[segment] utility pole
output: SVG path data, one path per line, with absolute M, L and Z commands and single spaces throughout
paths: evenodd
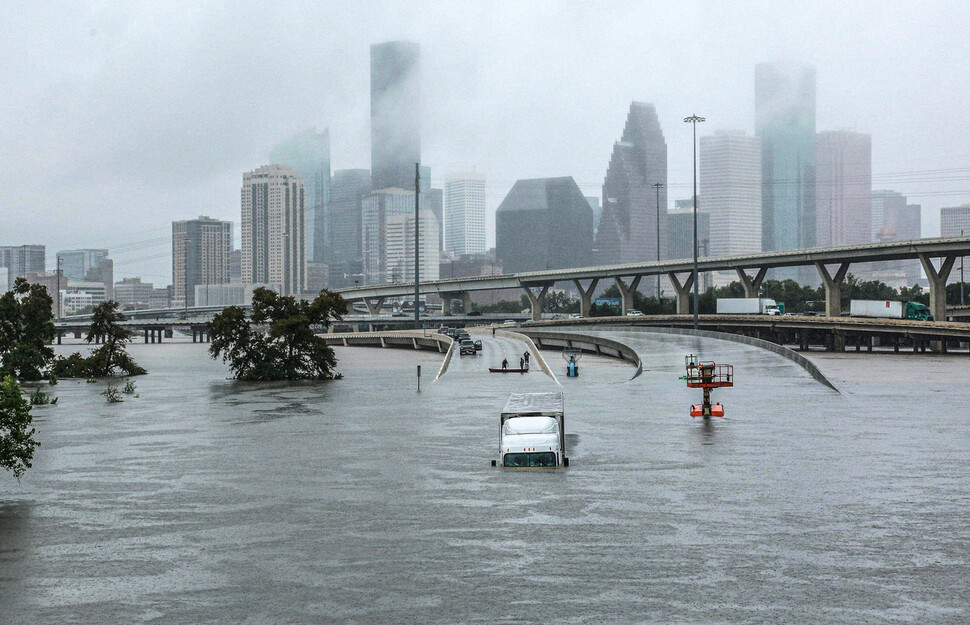
M 660 259 L 660 206 L 659 195 L 660 189 L 664 188 L 664 184 L 658 182 L 651 185 L 656 191 L 657 206 L 656 221 L 657 260 L 659 264 Z M 663 306 L 661 298 L 661 278 L 659 272 L 657 275 L 657 299 L 660 306 L 659 314 L 663 314 Z
M 420 223 L 419 219 L 420 201 L 420 164 L 415 162 L 415 222 L 414 227 L 415 247 L 414 260 L 415 266 L 414 289 L 414 318 L 415 330 L 420 328 L 419 284 L 420 276 Z
M 696 331 L 699 327 L 698 314 L 699 303 L 698 290 L 699 275 L 698 274 L 698 235 L 697 216 L 698 206 L 697 183 L 697 156 L 696 123 L 706 121 L 706 119 L 697 115 L 693 115 L 684 119 L 684 122 L 692 123 L 693 127 L 693 243 L 693 291 L 694 299 L 693 326 Z

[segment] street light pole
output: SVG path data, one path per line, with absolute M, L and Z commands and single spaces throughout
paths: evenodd
M 420 268 L 420 223 L 419 219 L 420 191 L 420 167 L 419 163 L 415 163 L 415 222 L 414 226 L 415 246 L 414 260 L 415 266 L 414 289 L 414 324 L 416 329 L 420 328 L 419 290 Z
M 961 306 L 965 305 L 964 284 L 964 267 L 965 257 L 961 257 L 961 271 L 960 286 Z M 964 231 L 965 230 L 961 229 L 961 237 L 965 236 L 964 235 Z
M 658 181 L 651 186 L 656 190 L 656 206 L 657 210 L 656 215 L 656 229 L 657 251 L 657 261 L 661 261 L 660 254 L 660 200 L 659 196 L 660 190 L 666 186 Z M 661 298 L 661 280 L 659 272 L 657 275 L 657 300 L 660 307 L 659 313 L 663 315 L 663 306 Z
M 698 294 L 698 284 L 699 280 L 698 269 L 698 235 L 697 216 L 698 206 L 697 183 L 697 155 L 696 126 L 697 123 L 706 121 L 705 118 L 693 115 L 684 119 L 685 123 L 692 123 L 693 127 L 693 287 L 694 303 L 693 326 L 696 331 L 699 327 L 698 314 L 699 301 Z

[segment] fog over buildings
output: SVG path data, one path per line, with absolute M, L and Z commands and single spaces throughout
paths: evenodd
M 939 234 L 939 208 L 968 203 L 970 117 L 965 114 L 970 96 L 970 14 L 955 1 L 885 7 L 874 2 L 748 5 L 537 2 L 424 3 L 418 12 L 408 3 L 276 3 L 271 12 L 244 0 L 233 7 L 203 1 L 187 7 L 155 3 L 21 4 L 0 24 L 0 147 L 0 167 L 13 183 L 0 190 L 0 246 L 44 244 L 50 271 L 56 250 L 109 248 L 116 278 L 138 275 L 159 286 L 171 281 L 171 222 L 203 214 L 240 224 L 239 176 L 269 162 L 273 149 L 308 129 L 329 130 L 330 171 L 372 168 L 372 45 L 406 41 L 418 46 L 418 80 L 403 82 L 412 116 L 396 116 L 403 135 L 420 128 L 418 140 L 408 143 L 431 169 L 431 188 L 442 188 L 446 172 L 474 170 L 487 174 L 487 246 L 495 245 L 494 212 L 516 179 L 572 176 L 585 196 L 599 196 L 620 123 L 634 100 L 653 104 L 668 150 L 667 191 L 671 198 L 688 197 L 691 183 L 691 132 L 681 119 L 693 113 L 706 117 L 698 136 L 733 127 L 755 134 L 755 66 L 762 62 L 814 68 L 814 131 L 846 129 L 872 136 L 872 186 L 897 191 L 922 208 L 922 234 Z M 316 199 L 306 207 L 313 224 L 303 241 L 314 244 L 320 223 Z

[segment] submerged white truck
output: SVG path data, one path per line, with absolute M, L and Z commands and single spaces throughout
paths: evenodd
M 554 468 L 569 465 L 565 453 L 563 393 L 512 393 L 501 414 L 500 422 L 501 428 L 499 454 L 499 461 L 492 460 L 492 465 L 514 468 Z

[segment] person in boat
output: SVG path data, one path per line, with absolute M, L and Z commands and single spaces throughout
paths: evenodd
M 503 370 L 507 370 L 508 368 L 508 362 L 507 358 L 504 358 L 501 365 Z
M 525 363 L 525 364 L 529 364 L 530 362 L 530 355 L 529 351 L 525 351 L 523 355 Z
M 525 361 L 524 357 L 521 357 L 520 360 L 520 369 L 524 369 Z

